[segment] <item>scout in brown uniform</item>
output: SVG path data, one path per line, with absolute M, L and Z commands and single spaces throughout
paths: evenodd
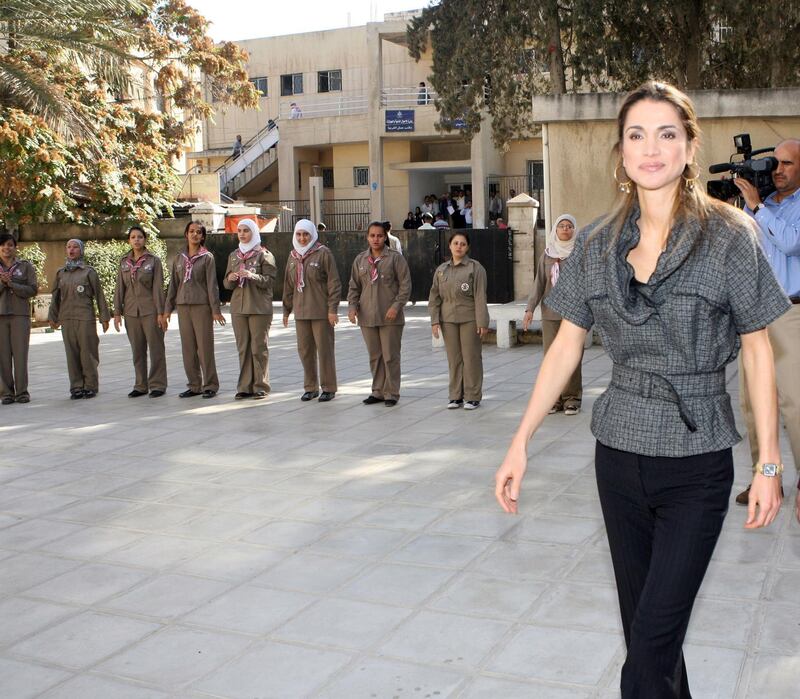
M 234 291 L 230 302 L 233 328 L 239 355 L 240 371 L 235 399 L 249 398 L 262 399 L 270 392 L 268 333 L 273 314 L 272 298 L 276 268 L 274 256 L 261 245 L 261 236 L 257 224 L 249 218 L 238 222 L 237 232 L 239 243 L 238 249 L 230 254 L 223 283 L 226 289 Z
M 403 309 L 411 294 L 411 281 L 409 268 L 403 256 L 386 246 L 386 235 L 382 222 L 371 222 L 368 228 L 367 237 L 369 249 L 359 254 L 354 261 L 349 284 L 348 301 L 350 322 L 360 324 L 369 355 L 371 372 L 373 377 L 372 392 L 363 402 L 367 405 L 384 401 L 387 406 L 394 406 L 399 398 L 401 370 L 400 358 L 402 333 L 404 324 Z
M 66 245 L 67 263 L 58 270 L 53 288 L 48 318 L 52 329 L 62 328 L 62 338 L 65 346 L 72 399 L 93 398 L 98 391 L 99 341 L 97 334 L 94 306 L 95 302 L 104 333 L 109 329 L 110 314 L 97 273 L 94 268 L 86 264 L 83 259 L 84 243 L 77 239 L 70 239 Z
M 163 318 L 165 300 L 162 263 L 159 258 L 148 251 L 146 247 L 147 233 L 141 228 L 133 225 L 127 235 L 132 250 L 122 258 L 119 265 L 114 298 L 114 327 L 119 332 L 123 315 L 127 335 L 131 346 L 135 371 L 135 384 L 128 397 L 138 397 L 150 393 L 151 398 L 164 395 L 167 385 L 167 378 L 164 336 L 166 324 Z M 148 376 L 148 351 L 150 356 L 150 371 Z
M 450 235 L 449 245 L 452 256 L 450 260 L 439 266 L 435 272 L 429 298 L 429 307 L 433 335 L 438 338 L 440 330 L 443 334 L 449 365 L 449 409 L 464 407 L 467 411 L 479 407 L 482 396 L 483 370 L 481 348 L 481 342 L 488 330 L 489 316 L 486 298 L 486 272 L 481 264 L 467 256 L 470 243 L 468 235 L 462 231 Z
M 31 314 L 30 299 L 37 293 L 38 287 L 35 270 L 30 262 L 16 259 L 17 243 L 12 234 L 4 233 L 0 235 L 0 402 L 4 405 L 15 403 L 28 403 L 30 399 L 28 391 L 28 356 L 30 337 Z
M 341 298 L 341 283 L 333 255 L 327 247 L 318 242 L 318 230 L 310 220 L 302 219 L 295 225 L 293 247 L 286 268 L 282 301 L 284 310 L 283 321 L 284 327 L 288 326 L 289 315 L 294 311 L 298 351 L 304 370 L 304 392 L 300 400 L 308 401 L 318 397 L 319 402 L 327 402 L 333 399 L 337 390 L 334 342 L 334 329 L 338 321 L 338 305 Z
M 215 360 L 213 322 L 224 325 L 226 321 L 220 312 L 220 300 L 213 254 L 205 248 L 206 230 L 202 223 L 191 221 L 185 228 L 184 234 L 188 247 L 176 256 L 172 264 L 170 281 L 166 296 L 164 319 L 167 324 L 172 312 L 177 307 L 184 368 L 186 373 L 188 389 L 178 395 L 185 398 L 203 394 L 203 398 L 213 398 L 219 389 Z
M 547 239 L 547 246 L 538 263 L 534 284 L 523 319 L 523 329 L 528 330 L 536 306 L 542 303 L 542 330 L 543 350 L 546 354 L 558 332 L 562 318 L 542 301 L 550 292 L 558 279 L 560 268 L 560 263 L 570 255 L 575 243 L 576 221 L 572 216 L 565 214 L 558 217 Z M 550 414 L 563 410 L 565 415 L 576 415 L 580 410 L 582 395 L 582 380 L 581 363 L 579 362 L 569 381 L 564 388 L 558 401 L 550 410 Z

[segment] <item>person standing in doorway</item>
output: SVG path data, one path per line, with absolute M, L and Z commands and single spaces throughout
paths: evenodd
M 335 260 L 330 250 L 318 241 L 318 230 L 310 220 L 302 219 L 295 225 L 292 248 L 286 267 L 283 290 L 283 325 L 288 328 L 289 316 L 294 312 L 298 354 L 304 370 L 304 392 L 300 399 L 305 402 L 318 398 L 319 402 L 328 402 L 334 399 L 337 389 L 337 381 L 335 357 L 335 327 L 338 322 L 338 308 L 341 297 L 341 284 Z
M 17 241 L 11 233 L 1 233 L 0 238 L 0 403 L 5 405 L 31 402 L 28 390 L 28 362 L 31 322 L 31 299 L 37 294 L 38 286 L 35 269 L 29 261 L 17 259 Z
M 370 367 L 373 381 L 371 394 L 362 402 L 367 405 L 383 402 L 388 406 L 396 405 L 400 396 L 401 364 L 401 340 L 405 321 L 403 309 L 411 295 L 411 279 L 408 265 L 402 255 L 390 249 L 386 243 L 386 235 L 382 222 L 375 221 L 369 224 L 367 235 L 368 249 L 357 256 L 352 266 L 348 295 L 348 316 L 351 323 L 360 325 L 362 333 L 369 355 Z
M 164 278 L 161 260 L 146 249 L 147 234 L 141 226 L 132 226 L 128 232 L 128 239 L 131 249 L 120 261 L 117 273 L 117 280 L 114 295 L 114 329 L 120 333 L 123 316 L 126 332 L 132 351 L 135 374 L 134 388 L 127 396 L 134 398 L 148 394 L 154 398 L 163 396 L 167 387 L 167 370 L 164 337 L 166 323 L 163 317 L 165 302 Z M 150 361 L 150 370 L 148 374 L 148 353 Z

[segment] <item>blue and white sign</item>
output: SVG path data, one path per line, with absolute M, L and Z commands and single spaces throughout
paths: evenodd
M 412 108 L 411 110 L 387 110 L 385 113 L 385 132 L 413 132 L 415 129 L 415 112 Z

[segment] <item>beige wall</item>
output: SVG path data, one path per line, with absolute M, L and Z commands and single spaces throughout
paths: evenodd
M 559 122 L 548 124 L 550 172 L 550 211 L 554 214 L 569 212 L 576 217 L 580 226 L 587 224 L 606 213 L 610 209 L 617 191 L 613 179 L 613 161 L 610 153 L 616 139 L 615 121 L 592 121 L 588 122 Z M 700 120 L 702 136 L 698 162 L 701 166 L 701 183 L 704 188 L 709 178 L 717 179 L 720 175 L 709 176 L 707 170 L 710 164 L 726 162 L 734 150 L 732 136 L 749 131 L 754 148 L 774 146 L 782 138 L 800 135 L 800 117 L 780 117 L 770 118 L 742 117 L 738 118 L 712 118 Z
M 354 187 L 353 167 L 369 167 L 369 151 L 367 142 L 361 143 L 334 145 L 332 149 L 332 159 L 334 171 L 334 181 L 335 187 L 334 194 L 336 199 L 354 199 L 369 198 L 369 187 Z
M 407 172 L 390 168 L 392 164 L 409 162 L 411 153 L 411 145 L 409 140 L 386 139 L 383 144 L 384 162 L 384 173 L 385 213 L 386 219 L 392 221 L 394 227 L 400 228 L 408 210 L 409 198 L 409 176 Z
M 542 160 L 542 142 L 541 137 L 535 137 L 528 140 L 515 140 L 510 143 L 508 151 L 505 153 L 503 159 L 504 169 L 504 173 L 489 173 L 492 174 L 521 175 L 527 175 L 527 161 L 532 160 Z

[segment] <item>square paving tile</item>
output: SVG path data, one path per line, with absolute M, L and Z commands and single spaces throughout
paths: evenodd
M 0 618 L 3 622 L 0 626 L 0 644 L 8 644 L 18 640 L 49 625 L 58 620 L 77 612 L 75 607 L 31 600 L 19 597 L 11 597 L 0 601 Z
M 243 581 L 252 578 L 290 555 L 285 551 L 273 550 L 251 545 L 227 543 L 213 546 L 205 550 L 197 556 L 185 562 L 179 566 L 178 571 L 210 578 L 235 581 Z
M 593 696 L 591 692 L 584 689 L 574 689 L 528 682 L 517 682 L 487 677 L 479 677 L 473 683 L 469 685 L 464 693 L 460 695 L 460 699 L 589 699 Z
M 66 667 L 81 669 L 94 664 L 157 630 L 160 625 L 132 619 L 93 612 L 85 612 L 39 632 L 25 640 L 12 646 L 10 652 Z
M 407 536 L 405 532 L 394 530 L 352 526 L 346 526 L 338 529 L 319 541 L 311 545 L 311 549 L 317 551 L 334 555 L 359 556 L 377 558 L 382 558 L 394 551 Z
M 420 604 L 445 584 L 453 575 L 452 571 L 437 568 L 385 563 L 370 569 L 338 590 L 336 595 L 375 602 L 413 607 Z
M 24 591 L 33 586 L 79 566 L 81 562 L 44 555 L 24 553 L 6 558 L 0 568 L 0 589 L 9 594 Z
M 532 623 L 555 626 L 561 628 L 583 628 L 591 630 L 622 633 L 616 588 L 608 586 L 579 584 L 561 584 L 553 588 L 546 598 L 541 600 L 529 619 Z
M 272 642 L 267 642 L 253 649 L 195 684 L 194 688 L 200 691 L 233 699 L 283 699 L 308 696 L 351 660 L 351 655 L 343 653 Z
M 481 554 L 491 545 L 491 541 L 486 539 L 472 538 L 431 534 L 423 534 L 413 540 L 391 555 L 391 559 L 397 561 L 418 564 L 425 564 L 446 567 L 456 568 L 464 566 Z
M 61 684 L 43 695 L 40 699 L 168 699 L 168 695 L 161 691 L 128 684 L 92 675 L 80 675 Z
M 796 699 L 798 686 L 797 679 L 800 675 L 800 655 L 778 655 L 768 654 L 760 656 L 754 660 L 752 672 L 745 695 L 747 699 L 756 699 L 768 697 L 772 699 Z
M 506 578 L 496 578 L 484 574 L 467 572 L 459 574 L 451 584 L 425 605 L 430 608 L 458 613 L 483 616 L 499 619 L 519 619 L 548 588 L 549 583 L 531 580 L 519 581 L 510 584 Z
M 331 593 L 366 567 L 368 563 L 362 560 L 352 560 L 302 552 L 289 556 L 251 581 L 255 584 L 314 593 Z
M 4 657 L 0 657 L 0 696 L 16 699 L 31 699 L 50 687 L 69 677 L 69 673 L 64 671 Z
M 111 596 L 130 589 L 150 576 L 147 572 L 116 566 L 99 563 L 88 563 L 28 590 L 26 594 L 55 601 L 89 605 L 99 602 Z

